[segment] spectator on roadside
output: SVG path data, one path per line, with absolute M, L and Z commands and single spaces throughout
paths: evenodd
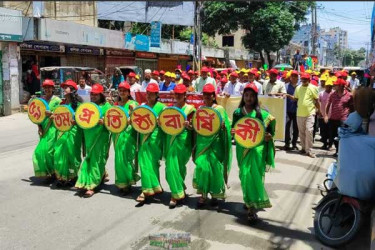
M 334 83 L 334 87 L 335 91 L 329 96 L 328 101 L 326 107 L 326 111 L 324 119 L 327 123 L 328 121 L 330 125 L 329 134 L 329 148 L 334 144 L 336 148 L 336 152 L 333 156 L 337 157 L 339 144 L 335 139 L 338 134 L 338 129 L 343 123 L 347 119 L 348 115 L 354 110 L 353 95 L 345 89 L 346 85 L 347 84 L 345 80 L 338 78 Z
M 214 79 L 208 76 L 209 69 L 206 67 L 202 67 L 201 72 L 201 76 L 196 80 L 196 84 L 195 88 L 197 92 L 201 93 L 203 89 L 203 86 L 207 84 L 211 84 L 214 85 L 216 91 L 217 88 L 216 83 Z
M 300 152 L 312 158 L 315 158 L 315 154 L 312 152 L 313 140 L 313 134 L 316 111 L 317 109 L 320 114 L 320 108 L 318 100 L 318 88 L 310 84 L 310 75 L 306 73 L 302 73 L 301 78 L 302 84 L 297 86 L 294 95 L 294 99 L 297 100 L 297 122 L 299 133 L 300 140 L 302 148 Z
M 351 91 L 352 91 L 358 88 L 360 85 L 359 78 L 358 80 L 357 75 L 355 71 L 354 70 L 351 74 L 350 73 L 351 77 L 349 81 Z
M 192 85 L 191 79 L 189 75 L 185 74 L 182 75 L 183 83 L 187 89 L 187 92 L 195 92 L 195 90 L 193 86 Z
M 298 72 L 295 70 L 293 70 L 290 75 L 289 82 L 286 86 L 287 110 L 287 119 L 285 131 L 285 144 L 284 149 L 287 151 L 292 149 L 293 150 L 298 150 L 297 143 L 299 133 L 298 129 L 297 118 L 297 102 L 294 98 L 294 94 L 296 89 L 298 85 Z M 292 142 L 292 147 L 290 147 L 290 142 Z M 292 125 L 292 133 L 290 129 L 290 128 Z M 292 135 L 292 140 L 291 137 L 291 133 Z
M 84 77 L 82 75 L 79 80 L 79 85 L 77 90 L 77 94 L 82 98 L 84 102 L 90 102 L 90 92 L 92 88 L 86 84 L 86 81 Z
M 151 78 L 151 71 L 150 69 L 146 69 L 144 72 L 144 80 L 141 85 L 142 89 L 140 90 L 145 91 L 146 91 L 146 89 L 149 83 L 154 83 L 158 84 L 158 82 Z
M 331 78 L 325 82 L 325 90 L 321 91 L 319 94 L 319 98 L 321 117 L 320 115 L 318 119 L 319 125 L 321 138 L 321 142 L 323 143 L 322 149 L 325 150 L 329 150 L 328 144 L 329 136 L 329 129 L 330 125 L 329 124 L 329 120 L 325 121 L 327 120 L 324 119 L 326 115 L 326 108 L 329 97 L 332 93 L 333 82 Z M 329 118 L 330 114 L 328 114 Z
M 181 84 L 183 81 L 182 76 L 181 78 L 182 73 L 181 69 L 177 68 L 176 70 L 175 68 L 175 84 Z
M 219 95 L 223 94 L 223 92 L 224 88 L 228 81 L 228 79 L 224 76 L 219 80 L 221 81 L 217 82 L 217 94 L 221 94 Z
M 277 77 L 279 73 L 278 70 L 273 68 L 269 71 L 269 75 L 270 79 L 269 80 L 265 80 L 263 86 L 263 90 L 265 95 L 284 96 L 282 95 L 286 94 L 285 84 L 279 80 L 277 80 Z
M 115 69 L 114 73 L 111 79 L 111 83 L 110 88 L 112 88 L 117 89 L 119 84 L 124 81 L 124 77 L 120 71 L 116 69 Z

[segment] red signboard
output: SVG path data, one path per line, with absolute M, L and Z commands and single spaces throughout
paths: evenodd
M 157 54 L 153 53 L 143 52 L 136 52 L 136 57 L 139 58 L 149 58 L 153 59 L 157 58 Z
M 203 105 L 204 105 L 203 98 L 202 94 L 193 93 L 189 94 L 188 92 L 186 102 L 189 104 L 193 105 L 197 108 L 198 108 Z M 174 95 L 169 92 L 165 92 L 161 91 L 159 94 L 159 101 L 167 105 L 173 105 L 174 103 Z M 135 92 L 136 96 L 136 101 L 139 103 L 145 103 L 146 101 L 146 92 Z

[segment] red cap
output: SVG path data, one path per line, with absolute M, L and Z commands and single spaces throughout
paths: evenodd
M 297 75 L 298 77 L 298 71 L 294 70 L 291 72 L 291 75 Z
M 348 72 L 345 70 L 344 69 L 341 73 L 343 77 L 347 77 L 348 76 Z
M 273 68 L 270 70 L 269 69 L 269 74 L 274 74 L 278 75 L 279 73 L 279 71 L 277 69 Z
M 124 81 L 120 83 L 118 87 L 118 89 L 123 88 L 129 90 L 130 90 L 130 86 L 128 82 Z
M 159 92 L 159 88 L 158 84 L 154 83 L 149 83 L 146 89 L 146 91 L 150 92 L 157 93 Z
M 151 73 L 154 75 L 160 76 L 159 75 L 161 74 L 156 70 L 155 70 Z
M 318 82 L 315 80 L 311 80 L 310 83 L 315 86 L 318 86 Z
M 176 85 L 173 91 L 175 92 L 173 93 L 180 93 L 178 94 L 186 93 L 187 89 L 185 85 L 183 84 L 179 84 L 177 85 Z
M 202 67 L 201 72 L 209 72 L 209 69 L 206 67 Z
M 287 72 L 285 70 L 282 74 L 283 79 L 284 78 L 287 78 Z
M 219 73 L 222 75 L 227 75 L 227 71 L 225 70 L 224 70 Z
M 190 77 L 186 74 L 184 74 L 183 73 L 182 78 L 190 81 Z
M 96 94 L 100 94 L 104 92 L 104 89 L 102 85 L 98 83 L 97 83 L 93 85 L 91 91 L 91 93 Z
M 301 73 L 301 79 L 306 79 L 310 80 L 310 75 L 307 73 Z
M 237 77 L 239 77 L 237 71 L 236 73 L 235 71 L 231 73 L 230 76 Z
M 215 88 L 213 84 L 205 84 L 203 87 L 203 88 L 202 92 L 205 93 L 215 93 Z
M 256 69 L 252 69 L 254 70 L 249 71 L 249 74 L 252 74 L 256 77 L 260 76 L 259 75 Z
M 73 80 L 69 79 L 60 85 L 62 86 L 60 87 L 64 88 L 68 86 L 72 87 L 76 90 L 78 90 L 77 83 L 76 84 Z
M 128 77 L 136 77 L 136 74 L 134 72 L 130 72 L 128 75 Z
M 255 93 L 258 93 L 258 89 L 256 85 L 252 83 L 250 83 L 246 85 L 244 89 L 244 90 L 248 89 L 252 89 Z
M 163 71 L 162 69 L 159 73 L 161 74 L 159 75 L 164 75 L 165 73 L 164 69 Z
M 334 83 L 334 85 L 343 85 L 344 86 L 348 83 L 344 80 L 339 78 L 340 79 L 337 79 Z
M 195 71 L 195 75 L 199 75 L 199 71 Z
M 229 80 L 225 77 L 223 77 L 223 79 L 222 77 L 220 81 L 224 83 L 227 83 L 228 81 Z
M 186 73 L 189 74 L 194 74 L 194 71 L 192 70 L 190 70 Z
M 336 77 L 338 78 L 343 76 L 342 73 L 343 72 L 337 71 L 335 74 Z
M 54 84 L 53 80 L 47 79 L 46 78 L 43 82 L 42 87 L 50 86 L 54 87 L 55 84 Z

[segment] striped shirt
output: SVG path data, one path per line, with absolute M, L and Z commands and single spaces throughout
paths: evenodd
M 340 96 L 337 91 L 335 91 L 330 95 L 328 99 L 327 106 L 331 105 L 330 110 L 330 114 L 329 119 L 334 120 L 342 121 L 346 120 L 348 116 L 353 109 L 353 96 L 347 91 L 345 89 L 343 95 Z

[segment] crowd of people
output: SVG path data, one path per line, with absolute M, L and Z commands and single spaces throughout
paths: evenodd
M 132 72 L 124 79 L 116 85 L 118 96 L 114 102 L 108 102 L 102 85 L 86 86 L 83 78 L 76 84 L 72 79 L 60 84 L 64 91 L 64 101 L 53 94 L 55 83 L 48 79 L 44 81 L 42 87 L 44 91 L 43 99 L 48 102 L 49 108 L 46 112 L 47 118 L 39 127 L 40 140 L 33 155 L 34 176 L 41 178 L 47 183 L 55 182 L 58 187 L 72 185 L 79 189 L 84 197 L 91 197 L 100 184 L 109 180 L 106 168 L 110 145 L 113 144 L 115 155 L 115 184 L 122 194 L 126 195 L 133 191 L 131 187 L 141 180 L 142 193 L 135 199 L 141 204 L 153 200 L 153 196 L 164 191 L 160 183 L 160 173 L 161 159 L 165 162 L 166 179 L 171 192 L 170 208 L 174 208 L 186 198 L 186 165 L 191 157 L 196 166 L 192 183 L 200 196 L 197 205 L 201 209 L 211 197 L 211 205 L 216 206 L 219 200 L 225 200 L 227 184 L 232 162 L 232 137 L 236 131 L 233 126 L 243 117 L 257 118 L 263 122 L 266 130 L 264 141 L 254 148 L 248 149 L 236 144 L 236 157 L 240 172 L 240 180 L 249 221 L 258 220 L 257 213 L 259 209 L 271 207 L 271 203 L 264 187 L 265 172 L 271 167 L 275 167 L 275 150 L 273 137 L 275 133 L 276 119 L 266 110 L 262 109 L 258 95 L 268 95 L 280 98 L 286 98 L 287 106 L 285 150 L 298 150 L 297 142 L 300 138 L 301 152 L 313 158 L 312 146 L 316 129 L 319 125 L 323 149 L 329 150 L 334 144 L 338 148 L 336 141 L 337 129 L 353 109 L 353 98 L 351 91 L 358 85 L 352 72 L 351 80 L 347 80 L 347 72 L 324 72 L 321 76 L 316 72 L 279 71 L 275 68 L 265 72 L 257 69 L 225 70 L 217 72 L 204 66 L 199 72 L 177 70 L 173 72 L 145 70 L 144 81 L 140 82 L 136 74 Z M 102 118 L 94 128 L 82 129 L 74 123 L 72 129 L 66 132 L 60 132 L 53 126 L 54 110 L 60 104 L 68 105 L 74 110 L 85 101 L 90 101 L 98 105 L 103 114 L 113 105 L 122 106 L 129 114 L 138 105 L 146 105 L 158 115 L 167 106 L 158 101 L 159 91 L 171 91 L 174 95 L 174 106 L 182 110 L 187 117 L 184 132 L 176 136 L 167 135 L 158 127 L 149 134 L 138 134 L 130 125 L 120 134 L 111 134 L 103 125 Z M 196 111 L 195 107 L 186 103 L 187 92 L 202 92 L 204 105 L 218 111 L 223 119 L 222 125 L 219 132 L 212 136 L 201 136 L 192 129 L 192 117 Z M 234 112 L 230 121 L 227 112 L 216 100 L 217 95 L 242 97 L 239 106 Z M 140 104 L 135 101 L 133 95 L 137 91 L 145 91 L 147 102 Z

